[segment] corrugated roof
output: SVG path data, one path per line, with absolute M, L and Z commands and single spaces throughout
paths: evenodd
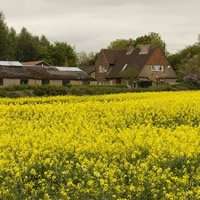
M 64 71 L 68 72 L 69 71 L 74 72 L 78 72 L 82 71 L 80 68 L 76 67 L 57 67 L 55 68 L 59 71 L 63 71 L 64 73 Z
M 56 67 L 52 67 L 44 66 L 46 67 L 38 66 L 0 66 L 0 78 L 8 78 L 27 79 L 31 79 L 46 80 L 44 79 L 51 80 L 89 80 L 91 79 L 88 74 L 82 71 L 59 71 Z
M 22 63 L 21 63 L 17 61 L 0 61 L 0 66 L 22 66 Z
M 90 80 L 91 78 L 87 73 L 83 71 L 78 68 L 73 70 L 64 70 L 63 68 L 67 68 L 68 67 L 48 67 L 50 68 L 46 68 L 46 69 L 49 74 L 51 79 L 61 79 L 66 80 L 64 79 L 79 80 Z M 61 68 L 63 69 L 61 70 L 60 70 Z
M 50 65 L 46 62 L 42 60 L 37 60 L 39 61 L 31 61 L 23 62 L 22 64 L 26 66 L 40 66 L 45 65 L 43 66 L 48 66 Z

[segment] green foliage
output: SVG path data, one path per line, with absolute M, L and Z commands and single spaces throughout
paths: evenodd
M 129 47 L 134 45 L 134 41 L 131 39 L 125 40 L 127 39 L 118 39 L 116 40 L 111 42 L 109 46 L 107 47 L 110 49 L 117 50 L 121 50 L 129 48 Z
M 81 52 L 77 54 L 78 60 L 78 66 L 82 67 L 83 66 L 90 66 L 95 65 L 95 61 L 96 61 L 97 54 L 96 54 L 93 52 L 88 53 L 88 54 L 85 52 Z
M 126 87 L 128 86 L 124 85 L 117 85 L 113 86 L 107 85 L 99 86 L 101 85 L 76 85 L 58 86 L 43 85 L 41 86 L 26 86 L 28 85 L 10 87 L 4 88 L 0 88 L 0 97 L 10 97 L 14 98 L 18 97 L 45 96 L 71 95 L 82 96 L 89 95 L 94 96 L 92 95 L 97 95 L 114 94 L 121 93 L 134 92 L 132 93 L 141 92 L 151 92 L 172 91 L 197 90 L 200 90 L 200 83 L 192 80 L 189 81 L 181 82 L 180 82 L 175 85 L 164 84 L 160 84 L 156 86 L 152 86 L 147 88 L 137 88 L 131 89 Z
M 73 48 L 69 45 L 66 43 L 56 42 L 55 44 L 50 46 L 50 63 L 54 65 L 61 66 L 76 66 L 77 64 L 77 57 L 74 48 Z
M 188 80 L 186 81 L 190 81 L 194 83 L 200 84 L 200 54 L 193 56 L 192 58 L 187 61 L 188 62 L 183 63 L 182 67 L 178 70 L 180 70 L 179 72 L 183 79 Z
M 33 87 L 31 88 L 33 92 L 32 93 L 36 96 L 53 96 L 62 95 L 66 95 L 68 92 L 69 87 L 63 87 L 55 86 L 51 86 L 45 85 L 47 86 L 43 86 Z
M 7 57 L 6 55 L 7 60 L 16 60 L 16 59 L 17 55 L 16 57 L 17 51 L 16 53 L 17 45 L 17 36 L 16 31 L 12 28 L 11 28 L 8 33 L 8 40 L 7 53 Z
M 4 16 L 0 12 L 0 60 L 12 60 L 27 61 L 40 60 L 42 59 L 49 63 L 53 65 L 66 66 L 77 66 L 77 58 L 75 50 L 72 46 L 66 43 L 53 43 L 51 44 L 45 36 L 38 37 L 31 34 L 26 28 L 22 28 L 21 32 L 18 35 L 13 28 L 8 28 L 4 20 Z
M 130 47 L 136 47 L 140 45 L 150 45 L 156 47 L 160 47 L 164 52 L 166 49 L 166 45 L 164 41 L 162 40 L 161 36 L 157 33 L 152 32 L 147 35 L 141 36 L 135 39 L 136 40 L 130 39 L 118 39 L 114 41 L 112 41 L 108 47 L 108 48 L 113 49 L 128 49 Z
M 200 44 L 195 44 L 191 46 L 190 46 L 175 54 L 169 55 L 168 59 L 170 63 L 177 72 L 179 79 L 183 79 L 185 77 L 183 76 L 191 75 L 195 75 L 197 80 L 198 79 L 200 79 L 196 77 L 200 77 L 199 74 L 200 76 L 199 70 L 200 72 L 200 64 L 198 58 L 199 60 L 200 50 Z
M 8 28 L 4 21 L 4 17 L 2 13 L 0 13 L 0 60 L 6 60 L 7 56 L 8 40 Z
M 168 59 L 169 59 L 171 65 L 177 70 L 178 70 L 182 67 L 180 66 L 186 63 L 196 55 L 199 55 L 200 53 L 200 44 L 194 44 L 194 45 L 187 47 L 179 52 L 174 54 L 169 55 Z
M 165 53 L 166 48 L 166 44 L 165 43 L 162 39 L 160 35 L 157 33 L 151 32 L 153 33 L 151 33 L 147 35 L 142 36 L 137 38 L 136 39 L 134 42 L 134 46 L 143 45 L 144 45 L 151 44 L 149 45 L 156 47 L 160 47 Z
M 24 61 L 37 60 L 39 58 L 38 49 L 37 50 L 38 46 L 39 40 L 37 37 L 33 37 L 26 29 L 27 28 L 22 28 L 21 32 L 20 33 L 17 38 L 17 50 L 16 48 L 17 53 L 17 57 L 19 61 Z
M 87 85 L 73 86 L 69 84 L 70 85 L 64 86 L 52 86 L 48 85 L 36 86 L 19 86 L 3 88 L 0 88 L 0 97 L 12 97 L 33 96 L 49 96 L 68 95 L 76 95 L 80 96 L 85 95 L 99 95 L 106 94 L 119 93 L 126 92 L 130 91 L 127 87 L 122 85 L 116 86 L 91 86 Z

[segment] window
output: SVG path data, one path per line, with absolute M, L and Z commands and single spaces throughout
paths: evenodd
M 127 69 L 128 65 L 129 64 L 125 64 L 121 71 L 125 71 Z
M 164 66 L 160 65 L 153 65 L 152 67 L 151 65 L 151 70 L 155 72 L 165 71 L 164 70 Z
M 42 80 L 42 85 L 46 85 L 49 84 L 49 80 Z
M 20 84 L 23 85 L 27 85 L 28 84 L 28 80 L 26 79 L 22 79 L 21 81 L 20 79 Z
M 99 68 L 99 73 L 103 73 L 107 72 L 106 68 L 104 66 L 100 65 Z
M 99 72 L 102 73 L 102 66 L 100 64 L 99 68 Z
M 0 84 L 2 87 L 3 83 L 3 79 L 0 79 Z
M 67 86 L 70 82 L 69 80 L 63 80 L 63 86 Z
M 120 79 L 116 79 L 116 84 L 121 84 L 122 82 L 122 80 Z

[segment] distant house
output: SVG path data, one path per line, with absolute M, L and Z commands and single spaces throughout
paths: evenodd
M 48 63 L 42 60 L 38 60 L 40 61 L 31 61 L 23 62 L 22 64 L 26 66 L 50 66 Z
M 70 84 L 74 85 L 78 85 L 82 84 L 87 83 L 91 80 L 91 77 L 85 72 L 78 68 L 70 67 L 65 67 L 43 66 L 24 66 L 17 62 L 7 62 L 3 61 L 2 63 L 0 60 L 0 86 L 3 87 L 22 85 L 47 85 L 45 84 L 54 85 L 58 85 L 56 86 Z
M 95 65 L 95 77 L 99 84 L 126 84 L 137 87 L 138 85 L 143 86 L 148 86 L 154 83 L 162 82 L 172 84 L 176 83 L 176 74 L 172 67 L 169 63 L 163 51 L 159 48 L 152 47 L 149 45 L 144 45 L 137 48 L 131 48 L 127 50 L 115 50 L 103 49 L 98 56 Z

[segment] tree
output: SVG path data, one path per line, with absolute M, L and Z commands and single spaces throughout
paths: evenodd
M 8 46 L 8 28 L 5 23 L 4 21 L 4 17 L 2 13 L 0 13 L 0 60 L 7 60 L 8 58 L 7 54 Z
M 26 29 L 27 28 L 22 28 L 21 32 L 20 33 L 17 38 L 17 53 L 16 51 L 17 59 L 20 61 L 24 61 L 37 60 L 39 58 L 38 47 L 39 46 L 38 44 L 39 42 L 37 37 L 33 37 Z
M 88 53 L 88 54 L 84 52 L 81 52 L 77 54 L 78 62 L 78 66 L 90 66 L 95 64 L 95 62 L 97 54 L 93 52 Z
M 144 45 L 151 44 L 149 45 L 156 47 L 160 47 L 165 53 L 166 49 L 166 45 L 164 41 L 162 40 L 161 36 L 157 33 L 151 32 L 150 34 L 146 35 L 136 38 L 136 40 L 134 42 L 134 46 L 137 47 L 139 45 Z
M 180 72 L 181 77 L 186 81 L 188 81 L 192 83 L 199 84 L 200 84 L 200 54 L 194 56 L 190 59 L 186 63 L 182 65 L 182 67 L 179 72 Z
M 77 64 L 77 57 L 74 48 L 67 44 L 68 43 L 58 42 L 54 43 L 56 44 L 51 45 L 50 50 L 51 63 L 54 65 L 63 66 L 76 66 Z
M 43 35 L 42 35 L 39 40 L 39 48 L 38 46 L 39 59 L 41 59 L 47 62 L 47 63 L 51 63 L 50 50 L 51 45 L 47 38 Z
M 109 49 L 118 50 L 128 49 L 129 47 L 134 45 L 134 41 L 131 39 L 126 40 L 128 39 L 118 39 L 113 41 L 112 41 L 108 47 Z
M 174 68 L 175 70 L 180 71 L 181 71 L 181 67 L 190 60 L 196 55 L 199 55 L 200 53 L 200 45 L 198 44 L 194 44 L 194 45 L 187 47 L 179 52 L 168 56 L 168 59 L 170 63 Z
M 17 42 L 17 36 L 16 31 L 12 28 L 11 28 L 8 33 L 8 42 L 7 55 L 7 59 L 10 60 L 16 60 L 16 56 Z
M 151 33 L 147 35 L 141 36 L 135 39 L 136 40 L 130 39 L 118 39 L 114 41 L 111 42 L 108 47 L 110 49 L 114 49 L 118 50 L 123 49 L 128 49 L 130 47 L 138 47 L 140 45 L 150 45 L 154 47 L 159 47 L 164 51 L 166 51 L 166 45 L 164 41 L 162 40 L 161 36 L 157 33 L 151 32 L 153 33 Z

